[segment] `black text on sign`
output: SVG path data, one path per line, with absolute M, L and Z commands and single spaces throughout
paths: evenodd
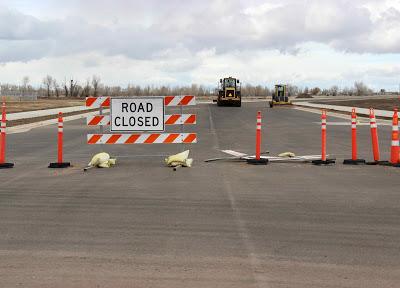
M 110 104 L 111 114 L 111 123 L 110 132 L 124 132 L 147 131 L 152 131 L 159 132 L 164 131 L 164 101 L 163 97 L 153 97 L 145 98 L 140 97 L 136 98 L 111 98 Z

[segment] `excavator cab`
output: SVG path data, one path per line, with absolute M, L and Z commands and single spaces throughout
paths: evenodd
M 241 85 L 239 80 L 235 78 L 231 77 L 226 78 L 220 79 L 220 82 L 218 90 L 218 94 L 217 105 L 220 106 L 233 106 L 240 107 L 241 105 Z

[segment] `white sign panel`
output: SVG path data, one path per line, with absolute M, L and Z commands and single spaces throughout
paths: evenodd
M 148 131 L 161 132 L 165 130 L 164 123 L 164 97 L 149 97 L 147 98 L 139 97 L 137 98 L 111 98 L 110 102 L 111 120 L 110 132 L 129 132 Z

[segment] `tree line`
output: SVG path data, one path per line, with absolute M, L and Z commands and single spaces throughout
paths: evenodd
M 104 95 L 111 96 L 134 96 L 175 95 L 181 95 L 212 96 L 217 95 L 218 91 L 217 87 L 212 87 L 195 84 L 188 86 L 168 86 L 164 85 L 158 86 L 151 85 L 143 86 L 130 84 L 126 87 L 103 85 L 99 76 L 95 75 L 83 82 L 79 82 L 74 79 L 59 82 L 51 76 L 48 75 L 43 78 L 40 88 L 35 88 L 29 84 L 29 77 L 25 76 L 21 81 L 21 85 L 0 84 L 2 95 L 13 94 L 19 94 L 22 96 L 25 94 L 31 94 L 35 93 L 39 98 L 58 98 L 62 97 L 77 98 L 81 98 Z M 303 88 L 295 85 L 287 85 L 287 88 L 289 96 L 309 97 L 320 95 L 336 96 L 337 95 L 347 95 L 351 96 L 356 95 L 371 95 L 376 93 L 361 81 L 355 82 L 353 87 L 346 87 L 341 89 L 337 86 L 333 86 L 328 89 L 321 89 L 317 87 L 310 88 L 306 87 Z M 242 96 L 245 97 L 251 96 L 260 97 L 271 96 L 274 92 L 274 88 L 266 86 L 258 85 L 245 84 L 241 86 Z M 386 91 L 382 90 L 379 92 L 383 93 Z

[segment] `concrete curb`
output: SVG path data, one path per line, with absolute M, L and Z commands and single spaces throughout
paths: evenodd
M 65 113 L 63 114 L 75 112 L 84 111 L 88 110 L 86 106 L 74 106 L 72 107 L 56 108 L 41 110 L 36 110 L 23 112 L 9 113 L 7 115 L 7 120 L 10 121 L 17 120 L 34 118 L 38 117 L 56 115 L 60 112 Z
M 56 124 L 58 123 L 58 119 L 51 119 L 49 120 L 48 120 L 37 122 L 26 124 L 15 126 L 14 126 L 7 128 L 7 134 L 15 134 L 20 133 L 27 132 L 35 128 Z M 88 116 L 92 116 L 98 114 L 98 111 L 93 111 L 95 112 L 90 112 L 77 115 L 69 116 L 63 118 L 64 122 L 66 122 L 80 119 L 85 118 Z M 104 110 L 105 113 L 110 111 L 108 110 Z
M 310 108 L 325 109 L 337 111 L 342 112 L 346 112 L 351 113 L 353 107 L 348 106 L 330 105 L 324 104 L 320 104 L 305 102 L 294 102 L 293 105 Z M 393 111 L 381 110 L 373 110 L 375 111 L 375 115 L 379 117 L 392 118 L 393 114 Z M 357 114 L 360 115 L 369 116 L 369 109 L 355 107 L 356 109 Z
M 347 121 L 337 122 L 328 122 L 328 125 L 345 125 L 351 126 L 349 115 L 343 114 L 338 113 L 333 111 L 334 112 L 329 112 L 329 117 L 332 117 L 346 120 Z M 321 110 L 316 108 L 310 108 L 298 106 L 295 106 L 292 108 L 301 111 L 312 113 L 320 115 L 321 114 Z M 356 125 L 363 126 L 369 126 L 370 124 L 369 115 L 367 116 L 358 116 L 357 118 L 360 122 Z M 389 120 L 381 119 L 377 119 L 377 123 L 380 125 L 387 126 L 391 126 L 393 121 Z M 320 121 L 316 122 L 314 123 L 320 125 Z

